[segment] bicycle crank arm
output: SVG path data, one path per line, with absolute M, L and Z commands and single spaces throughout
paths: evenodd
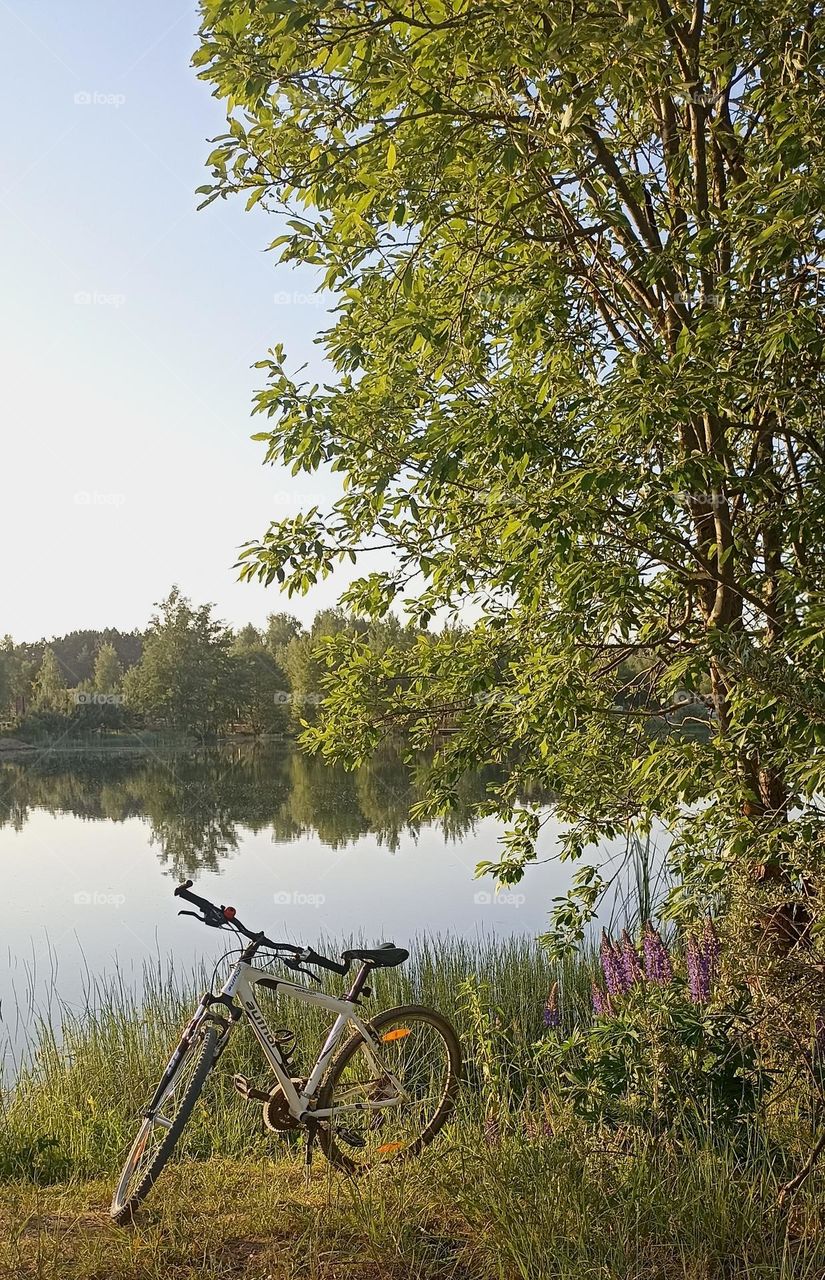
M 233 1075 L 233 1085 L 237 1092 L 247 1101 L 255 1100 L 257 1101 L 268 1102 L 270 1098 L 270 1093 L 257 1088 L 244 1076 L 240 1074 Z

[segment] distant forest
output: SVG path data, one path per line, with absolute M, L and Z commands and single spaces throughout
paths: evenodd
M 50 640 L 42 639 L 35 642 L 24 642 L 14 646 L 6 637 L 3 653 L 12 650 L 27 664 L 36 670 L 42 662 L 46 649 L 50 649 L 53 653 L 67 689 L 92 681 L 96 656 L 104 646 L 111 646 L 123 671 L 135 665 L 140 659 L 143 649 L 144 633 L 139 631 L 124 632 L 112 627 L 100 630 L 88 629 L 73 631 Z
M 331 677 L 352 655 L 353 643 L 362 642 L 375 661 L 388 651 L 442 645 L 447 632 L 423 631 L 413 623 L 404 624 L 394 615 L 368 623 L 337 608 L 320 610 L 308 628 L 289 612 L 272 613 L 262 629 L 250 624 L 234 630 L 214 617 L 212 604 L 195 606 L 174 587 L 142 632 L 125 633 L 113 628 L 75 631 L 47 641 L 16 643 L 8 636 L 0 642 L 0 738 L 32 742 L 70 739 L 80 734 L 110 735 L 131 732 L 173 732 L 203 742 L 229 734 L 288 735 L 315 721 Z M 695 695 L 688 695 L 663 717 L 650 697 L 650 670 L 630 656 L 617 671 L 617 703 L 651 708 L 651 727 L 681 725 L 690 733 L 705 732 L 708 712 Z M 430 707 L 430 729 L 435 735 L 461 721 L 462 707 L 455 702 Z M 502 673 L 510 692 L 486 689 L 476 694 L 476 702 L 518 697 L 518 670 Z M 408 712 L 399 704 L 395 727 L 403 731 Z
M 370 625 L 337 609 L 321 610 L 308 628 L 290 613 L 272 613 L 262 629 L 249 624 L 234 630 L 215 618 L 212 605 L 194 605 L 174 587 L 143 631 L 123 632 L 115 628 L 78 630 L 47 640 L 15 643 L 9 635 L 0 642 L 0 732 L 25 741 L 64 737 L 83 732 L 118 733 L 129 730 L 172 730 L 206 741 L 224 733 L 287 734 L 316 716 L 329 663 L 318 655 L 325 637 L 365 637 L 373 651 L 415 643 L 419 631 L 393 617 Z

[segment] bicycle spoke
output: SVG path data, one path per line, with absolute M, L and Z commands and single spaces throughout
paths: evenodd
M 413 1015 L 380 1027 L 376 1048 L 363 1041 L 355 1048 L 335 1081 L 330 1102 L 332 1109 L 331 1125 L 346 1148 L 346 1155 L 350 1163 L 367 1165 L 371 1160 L 394 1156 L 416 1144 L 434 1120 L 444 1101 L 451 1076 L 449 1047 L 437 1025 L 425 1017 Z

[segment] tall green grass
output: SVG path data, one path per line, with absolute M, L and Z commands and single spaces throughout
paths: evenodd
M 137 989 L 118 978 L 92 984 L 82 1013 L 64 1009 L 57 1027 L 51 1015 L 36 1023 L 31 1052 L 0 1104 L 0 1178 L 26 1178 L 41 1182 L 113 1173 L 136 1121 L 204 987 L 210 985 L 211 969 L 183 976 L 158 963 L 145 967 L 142 986 Z M 469 978 L 491 1026 L 507 1027 L 507 1044 L 517 1056 L 541 1035 L 543 1006 L 552 981 L 558 981 L 569 1022 L 587 1015 L 593 958 L 553 966 L 531 940 L 472 942 L 421 940 L 405 967 L 376 971 L 366 1012 L 409 1002 L 430 1004 L 452 1018 L 468 1050 L 468 1105 L 478 1091 L 473 1067 L 479 1056 L 473 1044 L 479 1034 L 464 991 Z M 230 1084 L 236 1071 L 263 1085 L 269 1081 L 268 1068 L 246 1024 L 237 1029 L 184 1135 L 182 1151 L 195 1156 L 260 1154 L 272 1149 L 272 1136 L 262 1136 L 258 1110 L 240 1098 Z M 308 1073 L 332 1021 L 329 1012 L 259 990 L 259 1000 L 270 1025 L 294 1029 L 298 1042 L 292 1057 L 297 1074 Z M 326 988 L 341 991 L 341 980 L 332 979 Z
M 204 1232 L 216 1251 L 246 1212 L 244 1230 L 276 1242 L 280 1257 L 295 1246 L 294 1275 L 349 1277 L 356 1259 L 364 1275 L 446 1280 L 783 1280 L 818 1280 L 825 1272 L 825 1190 L 816 1174 L 787 1211 L 778 1208 L 776 1192 L 804 1151 L 809 1128 L 805 1117 L 785 1111 L 782 1135 L 763 1122 L 747 1146 L 716 1135 L 652 1135 L 588 1127 L 530 1076 L 531 1046 L 544 1034 L 543 1005 L 551 984 L 558 980 L 566 1029 L 589 1018 L 594 954 L 557 967 L 529 940 L 489 941 L 431 940 L 419 943 L 408 966 L 375 974 L 372 1008 L 419 1000 L 441 1009 L 457 1026 L 468 1062 L 457 1118 L 420 1159 L 351 1184 L 337 1175 L 319 1174 L 304 1204 L 290 1179 L 292 1141 L 263 1132 L 258 1105 L 244 1102 L 230 1086 L 236 1070 L 263 1084 L 268 1077 L 248 1029 L 238 1030 L 185 1131 L 179 1152 L 185 1160 L 165 1171 L 149 1210 L 164 1226 L 150 1234 L 157 1275 L 188 1249 L 195 1220 L 201 1260 L 180 1275 L 202 1274 Z M 146 969 L 140 992 L 116 978 L 91 988 L 82 1014 L 65 1011 L 59 1028 L 45 1017 L 36 1028 L 31 1056 L 1 1100 L 0 1126 L 0 1216 L 4 1202 L 27 1205 L 28 1221 L 49 1223 L 50 1197 L 68 1197 L 82 1215 L 82 1187 L 102 1205 L 143 1106 L 209 974 L 181 975 L 156 964 Z M 80 1231 L 60 1241 L 62 1276 L 129 1275 L 128 1247 Z M 296 1070 L 308 1070 L 330 1021 L 323 1011 L 261 993 L 271 1023 L 297 1031 Z M 15 1262 L 19 1275 L 52 1276 L 51 1265 Z M 47 1227 L 38 1227 L 37 1250 L 52 1248 Z M 22 1224 L 19 1250 L 35 1248 Z

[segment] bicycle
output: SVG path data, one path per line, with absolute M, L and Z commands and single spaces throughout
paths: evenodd
M 372 993 L 366 982 L 373 969 L 399 966 L 410 954 L 389 942 L 372 949 L 349 948 L 338 962 L 309 948 L 271 941 L 263 932 L 253 933 L 242 924 L 233 907 L 219 906 L 193 893 L 191 879 L 175 889 L 174 894 L 197 907 L 197 911 L 179 911 L 213 927 L 235 931 L 249 940 L 219 993 L 205 992 L 171 1057 L 146 1109 L 140 1113 L 140 1127 L 125 1161 L 111 1204 L 110 1215 L 117 1224 L 130 1221 L 171 1155 L 209 1075 L 241 1018 L 246 1018 L 277 1083 L 269 1089 L 258 1089 L 243 1076 L 233 1077 L 234 1088 L 247 1099 L 262 1102 L 266 1128 L 276 1132 L 303 1130 L 306 1138 L 306 1164 L 308 1172 L 315 1140 L 332 1166 L 353 1176 L 385 1161 L 413 1157 L 436 1136 L 454 1109 L 461 1068 L 461 1049 L 454 1029 L 440 1013 L 419 1004 L 392 1008 L 367 1019 L 356 1012 Z M 329 1010 L 336 1016 L 308 1078 L 294 1077 L 290 1057 L 295 1035 L 286 1029 L 271 1031 L 255 998 L 256 986 Z M 266 952 L 289 969 L 321 983 L 315 968 L 346 975 L 355 961 L 361 966 L 348 990 L 339 997 L 281 977 L 251 963 L 259 952 Z M 355 1029 L 342 1045 L 342 1038 L 349 1025 Z

